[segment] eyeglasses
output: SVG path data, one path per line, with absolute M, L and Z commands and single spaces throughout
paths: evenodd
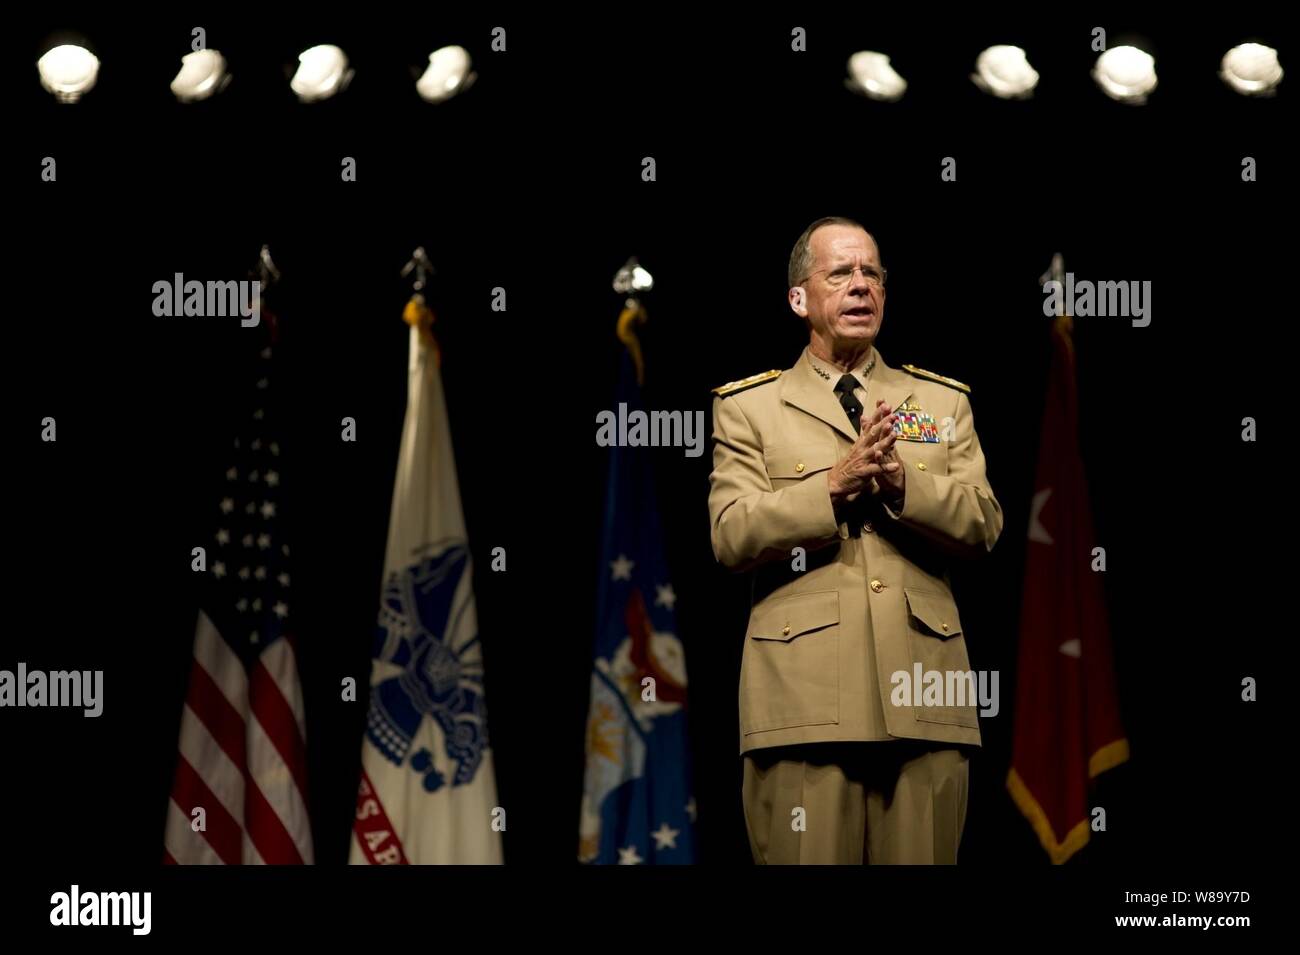
M 817 270 L 804 278 L 809 278 L 822 272 L 827 272 L 826 279 L 828 285 L 833 289 L 840 289 L 848 285 L 855 271 L 861 271 L 864 279 L 868 284 L 876 288 L 882 288 L 886 285 L 888 270 L 883 268 L 878 270 L 873 266 L 866 266 L 860 267 L 849 265 L 843 265 L 830 270 Z

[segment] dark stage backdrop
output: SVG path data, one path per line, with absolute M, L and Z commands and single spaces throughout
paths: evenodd
M 6 627 L 0 665 L 105 670 L 105 715 L 7 711 L 5 774 L 23 798 L 18 854 L 144 866 L 158 860 L 196 610 L 189 551 L 204 536 L 240 396 L 239 354 L 247 333 L 230 320 L 153 318 L 151 283 L 165 278 L 242 279 L 265 241 L 285 275 L 269 302 L 283 317 L 281 386 L 291 389 L 284 467 L 310 748 L 310 797 L 318 862 L 346 862 L 366 701 L 340 702 L 340 680 L 366 682 L 405 389 L 404 261 L 423 243 L 438 268 L 433 294 L 486 656 L 488 708 L 510 864 L 570 864 L 575 858 L 605 459 L 594 439 L 596 413 L 611 406 L 616 366 L 614 271 L 633 254 L 656 276 L 644 337 L 649 408 L 708 412 L 713 385 L 794 362 L 805 338 L 785 303 L 785 264 L 795 237 L 813 217 L 845 213 L 873 229 L 891 274 L 880 353 L 966 381 L 1007 527 L 991 558 L 956 573 L 973 666 L 1002 672 L 1002 713 L 983 723 L 961 863 L 986 869 L 1044 865 L 1045 857 L 1006 794 L 1024 538 L 1048 355 L 1039 278 L 1057 250 L 1079 278 L 1153 282 L 1151 326 L 1106 317 L 1076 321 L 1083 443 L 1106 574 L 1130 763 L 1103 780 L 1109 827 L 1077 860 L 1081 865 L 1240 864 L 1263 857 L 1274 826 L 1267 767 L 1281 762 L 1261 709 L 1238 701 L 1242 676 L 1265 677 L 1286 634 L 1281 517 L 1291 512 L 1280 394 L 1293 344 L 1292 241 L 1278 221 L 1295 198 L 1279 121 L 1288 96 L 1259 103 L 1231 95 L 1213 75 L 1224 47 L 1250 35 L 1271 39 L 1267 23 L 1106 22 L 1114 37 L 1132 27 L 1149 43 L 1163 81 L 1148 108 L 1124 108 L 1103 98 L 1089 79 L 1088 19 L 1026 28 L 972 21 L 943 31 L 854 17 L 810 26 L 810 52 L 791 54 L 788 22 L 643 20 L 633 28 L 499 20 L 510 30 L 507 54 L 487 49 L 493 20 L 448 23 L 403 13 L 400 28 L 322 20 L 300 27 L 196 19 L 233 61 L 234 83 L 217 101 L 185 110 L 165 89 L 192 23 L 183 16 L 139 24 L 101 17 L 75 21 L 101 48 L 102 84 L 74 109 L 52 105 L 29 67 L 53 22 L 14 31 L 10 169 L 12 269 L 2 378 L 9 425 Z M 748 602 L 745 582 L 718 569 L 710 552 L 706 498 L 710 459 L 657 448 L 640 454 L 657 475 L 687 659 L 702 863 L 747 864 L 737 749 L 737 676 Z M 293 103 L 280 65 L 323 36 L 351 53 L 358 76 L 340 101 L 309 108 Z M 975 54 L 991 42 L 1019 42 L 1044 77 L 1031 103 L 992 102 L 967 81 Z M 470 93 L 437 109 L 416 100 L 408 68 L 444 41 L 467 45 L 480 75 Z M 913 87 L 899 105 L 874 105 L 843 90 L 846 56 L 864 45 L 888 50 Z M 58 184 L 39 183 L 36 169 L 47 154 L 58 159 Z M 56 416 L 58 444 L 40 444 L 38 422 Z M 1239 440 L 1245 415 L 1260 420 L 1260 444 Z M 339 182 L 341 157 L 357 157 L 359 182 Z M 1240 181 L 1241 157 L 1257 158 L 1261 182 Z M 658 182 L 641 182 L 641 157 L 656 158 Z M 506 547 L 508 572 L 491 573 L 489 553 Z M 357 443 L 340 441 L 342 417 L 357 419 Z M 490 311 L 492 287 L 507 289 L 508 311 Z M 957 159 L 957 182 L 939 181 L 945 156 Z

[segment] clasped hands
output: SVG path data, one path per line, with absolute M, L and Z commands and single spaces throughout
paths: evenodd
M 898 510 L 905 493 L 905 472 L 895 450 L 896 435 L 893 428 L 897 415 L 891 412 L 886 402 L 878 400 L 871 418 L 863 421 L 860 433 L 846 456 L 832 467 L 828 480 L 831 499 L 834 505 L 856 500 L 863 491 L 870 492 L 872 481 L 876 483 L 885 497 Z

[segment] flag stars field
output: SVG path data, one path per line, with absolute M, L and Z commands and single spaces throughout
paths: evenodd
M 612 580 L 632 580 L 631 576 L 635 563 L 621 553 L 615 560 L 611 562 Z
M 631 846 L 619 850 L 619 865 L 635 865 L 640 864 L 645 861 L 638 853 L 635 846 Z
M 656 851 L 676 848 L 676 838 L 680 834 L 680 830 L 672 829 L 665 821 L 652 835 L 656 842 Z
M 675 593 L 671 584 L 664 585 L 656 585 L 656 596 L 655 605 L 667 607 L 669 610 L 673 610 L 675 605 L 676 597 Z

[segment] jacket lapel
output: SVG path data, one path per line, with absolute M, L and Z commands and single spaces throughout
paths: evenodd
M 902 403 L 913 395 L 914 380 L 910 375 L 886 365 L 877 350 L 876 355 L 877 363 L 868 380 L 867 393 L 867 407 L 863 413 L 864 420 L 868 419 L 875 409 L 876 402 L 881 399 L 886 402 L 890 411 L 896 411 Z
M 794 367 L 781 377 L 783 400 L 828 424 L 850 441 L 855 441 L 857 436 L 830 383 L 820 378 L 812 368 L 805 352 Z M 862 413 L 864 421 L 871 417 L 877 400 L 885 400 L 892 412 L 913 395 L 914 380 L 910 375 L 886 365 L 877 349 L 876 364 L 867 382 L 867 406 Z
M 820 378 L 812 368 L 805 352 L 791 369 L 781 377 L 782 399 L 787 403 L 823 421 L 851 441 L 855 441 L 857 436 L 844 409 L 840 404 L 833 390 L 833 384 Z

